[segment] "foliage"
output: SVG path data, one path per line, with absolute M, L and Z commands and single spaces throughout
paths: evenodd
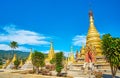
M 35 65 L 37 67 L 43 67 L 45 63 L 44 62 L 45 58 L 43 53 L 35 51 L 32 56 L 32 61 L 33 65 Z
M 26 62 L 27 58 L 23 58 L 22 60 L 23 64 Z
M 14 53 L 14 49 L 18 48 L 18 43 L 15 41 L 10 42 L 10 45 L 9 45 L 12 49 L 13 51 L 11 55 L 15 54 Z M 12 56 L 9 57 L 12 58 Z
M 45 58 L 49 57 L 48 56 L 48 54 L 44 54 Z
M 0 65 L 3 65 L 3 63 L 4 62 L 0 61 Z
M 94 72 L 95 78 L 102 78 L 103 75 L 102 72 L 95 72 L 97 71 Z
M 39 67 L 41 67 L 42 68 L 45 64 L 45 57 L 43 53 L 41 52 L 35 51 L 32 55 L 32 62 L 35 67 L 36 67 L 36 73 L 40 72 L 39 71 Z
M 110 64 L 111 69 L 113 77 L 114 78 L 114 77 L 116 74 L 118 67 L 120 64 L 120 44 L 119 46 L 120 42 L 120 38 L 114 38 L 109 34 L 105 34 L 104 36 L 103 34 L 102 41 L 102 47 L 103 53 L 105 56 L 107 60 Z
M 12 49 L 16 49 L 18 47 L 18 43 L 14 41 L 12 41 L 11 43 L 10 41 L 10 46 Z
M 14 62 L 15 68 L 17 69 L 20 63 L 20 62 L 17 58 Z
M 60 53 L 56 53 L 56 71 L 58 72 L 58 76 L 60 74 L 63 67 L 63 59 L 64 55 L 63 57 L 63 52 L 58 52 Z
M 55 64 L 56 60 L 55 58 L 52 58 L 50 61 L 51 64 Z
M 0 65 L 4 64 L 3 63 L 2 59 L 0 57 Z

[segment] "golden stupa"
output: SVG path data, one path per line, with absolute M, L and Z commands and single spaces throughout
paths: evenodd
M 31 62 L 32 60 L 32 48 L 30 52 L 30 53 L 26 61 L 27 62 Z
M 80 52 L 80 56 L 81 58 L 85 58 L 85 48 L 83 44 L 81 51 Z
M 93 56 L 95 59 L 94 65 L 96 69 L 109 69 L 109 63 L 106 62 L 106 60 L 102 54 L 101 43 L 100 35 L 97 30 L 94 24 L 94 20 L 92 11 L 89 12 L 90 24 L 88 32 L 86 39 L 86 47 L 82 46 L 82 47 L 79 54 L 77 54 L 76 62 L 74 64 L 73 62 L 73 66 L 72 64 L 73 68 L 80 69 L 82 67 L 85 62 L 85 55 L 88 49 L 89 46 L 90 49 L 88 50 L 92 50 L 90 51 L 94 53 L 94 56 Z M 78 68 L 79 66 L 80 68 Z
M 21 58 L 20 62 L 19 67 L 22 67 L 23 66 L 23 62 Z
M 9 59 L 7 60 L 6 61 L 6 62 L 3 66 L 2 68 L 4 69 L 5 68 L 10 64 L 10 59 Z
M 80 51 L 81 52 L 75 55 L 77 55 L 76 62 L 80 64 L 84 64 L 85 54 L 85 49 L 84 45 L 83 45 Z
M 104 56 L 103 54 L 102 56 L 101 42 L 100 35 L 94 25 L 94 20 L 92 11 L 90 11 L 89 14 L 90 22 L 90 26 L 88 32 L 86 44 L 86 46 L 90 46 L 92 51 L 94 52 L 95 62 L 95 67 L 98 69 L 108 69 L 109 68 L 109 64 L 106 60 Z
M 7 65 L 6 69 L 11 69 L 15 67 L 14 64 L 14 63 L 17 59 L 16 54 L 14 54 L 13 58 L 9 64 Z
M 33 69 L 32 58 L 32 50 L 31 48 L 30 53 L 24 65 L 22 65 L 23 64 L 21 60 L 21 63 L 21 69 L 24 70 L 32 70 Z
M 51 59 L 54 58 L 55 55 L 53 46 L 53 42 L 50 42 L 50 49 L 48 55 L 48 56 L 45 60 L 47 63 L 50 62 Z
M 15 53 L 14 56 L 11 62 L 13 63 L 17 60 L 16 55 Z
M 75 60 L 73 51 L 73 47 L 71 46 L 70 52 L 68 56 L 68 62 L 74 62 Z
M 90 24 L 87 36 L 86 41 L 86 46 L 92 45 L 90 46 L 95 47 L 96 52 L 96 56 L 102 56 L 101 43 L 100 35 L 94 25 L 94 20 L 92 11 L 89 12 Z

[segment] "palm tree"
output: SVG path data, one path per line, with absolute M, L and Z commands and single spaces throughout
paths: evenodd
M 10 42 L 10 45 L 9 45 L 12 49 L 12 56 L 14 53 L 14 51 L 17 47 L 18 49 L 18 43 L 15 41 Z

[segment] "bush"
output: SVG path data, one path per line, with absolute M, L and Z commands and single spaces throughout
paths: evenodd
M 4 65 L 3 64 L 0 60 L 0 65 Z
M 17 58 L 14 62 L 15 68 L 13 69 L 17 69 L 20 63 L 20 62 Z
M 95 70 L 94 74 L 96 78 L 101 78 L 103 76 L 102 72 L 96 72 Z
M 55 65 L 47 65 L 44 67 L 50 71 L 56 70 L 55 69 Z

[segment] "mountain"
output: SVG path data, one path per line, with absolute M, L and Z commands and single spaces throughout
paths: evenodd
M 7 58 L 11 59 L 15 53 L 17 56 L 17 58 L 22 59 L 24 59 L 28 57 L 29 53 L 30 52 L 17 51 L 16 49 L 14 52 L 11 50 L 0 50 L 0 58 L 5 59 L 9 59 Z

